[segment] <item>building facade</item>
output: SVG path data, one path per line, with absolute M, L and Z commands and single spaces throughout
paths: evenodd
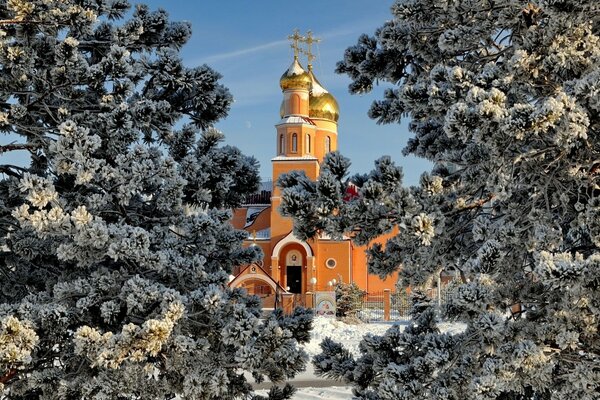
M 252 294 L 271 294 L 278 284 L 282 289 L 294 293 L 329 289 L 337 282 L 354 282 L 365 291 L 374 292 L 394 288 L 398 276 L 392 276 L 385 280 L 367 273 L 365 247 L 355 246 L 349 238 L 334 240 L 324 236 L 303 242 L 293 235 L 291 218 L 283 217 L 278 211 L 281 201 L 279 187 L 269 183 L 263 185 L 260 192 L 248 198 L 247 204 L 235 210 L 232 222 L 236 228 L 249 231 L 244 246 L 260 246 L 264 254 L 263 264 L 238 268 L 231 286 L 244 287 Z M 293 61 L 280 80 L 283 98 L 280 110 L 280 119 L 276 126 L 275 141 L 276 155 L 272 160 L 272 182 L 277 182 L 280 175 L 301 169 L 310 179 L 316 180 L 319 176 L 320 164 L 327 153 L 337 149 L 339 108 L 336 100 L 318 81 L 309 62 L 306 69 L 299 63 L 297 51 Z

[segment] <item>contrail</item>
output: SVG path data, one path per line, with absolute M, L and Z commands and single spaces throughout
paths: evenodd
M 234 51 L 211 55 L 203 59 L 204 62 L 208 63 L 222 60 L 227 59 L 234 58 L 245 55 L 258 52 L 272 48 L 287 44 L 289 42 L 286 40 L 279 40 L 264 44 L 243 49 L 239 49 Z
M 283 39 L 255 46 L 222 53 L 214 54 L 203 58 L 199 61 L 206 63 L 211 63 L 228 59 L 235 58 L 249 54 L 263 51 L 280 46 L 286 45 L 290 41 Z M 325 39 L 332 38 L 354 34 L 358 31 L 357 27 L 350 28 L 346 27 L 345 28 L 337 29 L 322 33 L 321 37 Z

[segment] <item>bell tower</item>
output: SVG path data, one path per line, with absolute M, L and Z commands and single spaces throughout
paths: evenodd
M 299 57 L 300 50 L 299 44 L 304 38 L 296 31 L 289 37 L 294 54 L 293 62 L 280 78 L 280 85 L 283 95 L 283 99 L 280 114 L 281 119 L 276 125 L 276 157 L 272 159 L 273 182 L 277 182 L 280 175 L 296 170 L 303 170 L 310 179 L 316 180 L 319 172 L 319 161 L 316 156 L 317 126 L 309 117 L 309 100 L 311 87 L 313 81 L 309 72 L 300 64 Z M 275 184 L 272 195 L 271 220 L 271 234 L 272 240 L 276 241 L 287 235 L 292 229 L 291 219 L 282 217 L 278 210 L 280 203 L 280 191 Z
M 276 156 L 272 160 L 273 182 L 277 182 L 281 175 L 298 170 L 303 171 L 310 180 L 317 180 L 323 158 L 328 152 L 337 150 L 337 123 L 339 112 L 337 101 L 320 83 L 313 72 L 312 61 L 316 58 L 312 52 L 312 45 L 320 41 L 309 31 L 306 36 L 301 36 L 296 29 L 293 35 L 288 36 L 294 55 L 292 63 L 279 79 L 283 97 L 280 112 L 280 120 L 276 125 Z M 274 184 L 271 201 L 271 245 L 275 246 L 291 234 L 293 227 L 291 219 L 283 216 L 279 213 L 281 190 Z M 281 254 L 271 256 L 272 276 L 276 281 L 289 282 L 294 267 L 287 259 L 281 259 Z M 303 262 L 304 268 L 299 280 L 305 286 L 308 279 L 312 277 L 315 258 L 305 250 L 307 259 Z M 308 56 L 307 70 L 302 66 L 299 60 L 299 52 Z M 300 49 L 300 43 L 306 45 L 305 49 Z

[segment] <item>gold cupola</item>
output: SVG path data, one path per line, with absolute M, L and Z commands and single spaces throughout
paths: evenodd
M 339 118 L 339 106 L 335 97 L 328 92 L 320 83 L 315 76 L 310 65 L 309 66 L 309 75 L 311 79 L 311 85 L 309 93 L 309 117 L 314 118 L 320 118 L 330 120 L 337 122 Z
M 310 74 L 301 66 L 298 60 L 297 56 L 295 56 L 293 61 L 289 68 L 285 71 L 281 77 L 280 82 L 280 86 L 283 91 L 290 90 L 310 90 L 311 85 L 312 81 Z

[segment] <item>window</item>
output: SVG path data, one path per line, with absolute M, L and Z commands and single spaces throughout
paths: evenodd
M 297 152 L 297 135 L 298 134 L 294 133 L 292 135 L 292 152 L 295 153 Z
M 326 260 L 326 264 L 327 268 L 332 269 L 334 269 L 336 267 L 337 263 L 335 259 L 331 258 L 330 258 Z
M 311 152 L 311 138 L 309 134 L 306 134 L 306 152 L 309 153 Z
M 329 136 L 327 136 L 325 140 L 325 148 L 326 152 L 331 152 L 331 140 Z
M 283 154 L 285 151 L 285 139 L 283 134 L 281 134 L 279 140 L 279 154 Z

